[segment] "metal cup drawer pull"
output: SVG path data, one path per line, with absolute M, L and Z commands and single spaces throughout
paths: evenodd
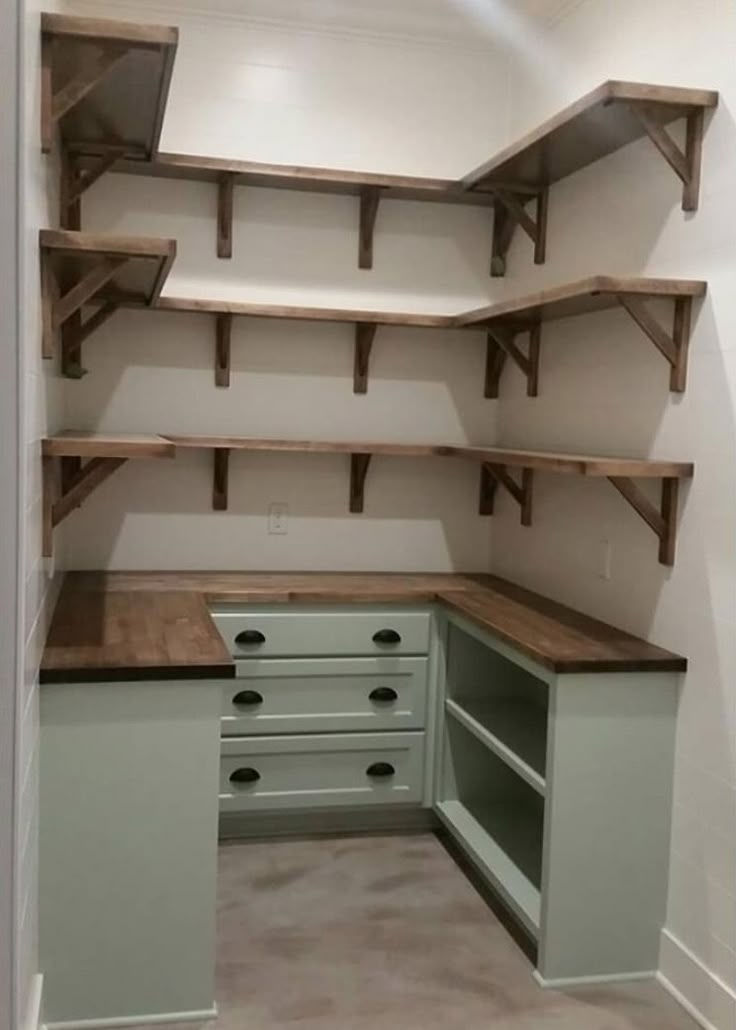
M 372 639 L 375 643 L 384 644 L 396 644 L 400 643 L 402 638 L 396 630 L 389 628 L 379 629 L 373 636 Z
M 377 762 L 372 764 L 367 768 L 366 773 L 370 778 L 385 778 L 393 776 L 395 773 L 395 769 L 390 763 L 384 762 Z
M 256 769 L 249 767 L 244 767 L 235 770 L 229 777 L 231 783 L 243 784 L 254 783 L 261 779 L 260 774 Z
M 242 690 L 233 697 L 232 702 L 234 705 L 242 707 L 252 707 L 263 703 L 263 697 L 258 691 L 252 690 Z
M 248 629 L 238 633 L 235 637 L 235 643 L 243 645 L 257 645 L 265 643 L 266 639 L 265 635 L 260 630 L 252 630 Z
M 398 699 L 398 694 L 392 687 L 378 687 L 370 692 L 369 697 L 370 701 L 387 703 L 394 702 Z

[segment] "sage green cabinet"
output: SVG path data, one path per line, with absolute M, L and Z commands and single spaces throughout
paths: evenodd
M 435 807 L 439 817 L 484 878 L 495 889 L 538 945 L 537 978 L 550 985 L 655 975 L 666 904 L 678 674 L 655 672 L 553 674 L 458 616 L 447 615 L 443 632 L 445 681 L 439 686 L 438 760 L 435 772 Z
M 217 812 L 221 681 L 185 681 L 48 684 L 41 687 L 39 893 L 40 968 L 43 972 L 46 1024 L 177 1022 L 189 1018 L 207 1019 L 214 1014 Z

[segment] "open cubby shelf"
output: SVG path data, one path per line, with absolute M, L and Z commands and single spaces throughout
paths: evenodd
M 345 454 L 350 456 L 349 510 L 354 513 L 363 512 L 365 481 L 373 456 L 422 457 L 451 457 L 475 461 L 480 467 L 480 514 L 492 515 L 496 490 L 500 484 L 520 504 L 522 525 L 531 525 L 533 476 L 536 471 L 608 479 L 655 532 L 660 540 L 659 560 L 668 565 L 674 562 L 679 479 L 692 477 L 694 469 L 691 463 L 515 450 L 505 448 L 456 445 L 354 441 L 271 440 L 229 436 L 160 435 L 152 436 L 119 435 L 69 431 L 44 439 L 45 553 L 51 554 L 51 531 L 124 461 L 133 458 L 171 457 L 178 448 L 208 450 L 213 454 L 213 509 L 226 510 L 228 501 L 229 458 L 232 451 L 254 451 Z M 662 502 L 659 511 L 633 481 L 633 477 L 661 480 Z M 510 467 L 523 470 L 520 486 L 510 475 Z M 54 459 L 60 459 L 61 477 L 56 477 Z M 82 458 L 92 459 L 82 468 Z
M 531 238 L 535 263 L 542 264 L 546 258 L 548 186 L 637 139 L 647 136 L 683 185 L 682 209 L 695 210 L 698 205 L 704 114 L 719 102 L 715 91 L 609 80 L 458 180 L 440 179 L 292 165 L 277 165 L 185 154 L 158 154 L 157 149 L 178 37 L 177 29 L 47 14 L 43 16 L 42 147 L 48 152 L 58 126 L 63 144 L 61 207 L 62 227 L 80 229 L 82 194 L 108 170 L 212 182 L 217 188 L 216 240 L 218 257 L 233 256 L 233 190 L 238 185 L 350 194 L 358 198 L 358 267 L 372 269 L 374 231 L 382 197 L 491 206 L 494 212 L 491 274 L 504 276 L 509 245 L 518 226 Z M 687 125 L 683 147 L 667 131 L 668 124 L 683 119 Z
M 704 296 L 708 287 L 705 281 L 639 277 L 594 276 L 459 314 L 443 314 L 275 304 L 159 296 L 177 253 L 175 240 L 42 229 L 40 236 L 44 314 L 43 356 L 53 357 L 60 337 L 62 374 L 72 379 L 83 376 L 82 344 L 121 307 L 145 307 L 164 312 L 197 313 L 212 316 L 214 328 L 215 385 L 230 386 L 232 324 L 235 317 L 340 323 L 354 326 L 354 358 L 353 387 L 355 394 L 367 393 L 371 353 L 379 326 L 485 331 L 486 339 L 485 397 L 498 398 L 501 375 L 509 358 L 527 379 L 527 395 L 538 396 L 542 323 L 618 307 L 626 311 L 668 363 L 671 391 L 685 391 L 693 300 Z M 647 307 L 647 301 L 660 301 L 672 304 L 672 326 L 670 330 Z M 526 354 L 517 341 L 518 335 L 530 335 Z
M 533 704 L 507 699 L 497 701 L 465 700 L 461 703 L 448 699 L 446 703 L 446 712 L 460 723 L 540 794 L 544 796 L 546 788 L 545 780 L 547 713 Z

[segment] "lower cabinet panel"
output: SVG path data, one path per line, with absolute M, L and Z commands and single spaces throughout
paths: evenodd
M 403 733 L 350 734 L 230 738 L 222 740 L 220 791 L 220 812 L 270 811 L 341 806 L 397 804 L 416 804 L 422 801 L 425 734 L 421 732 Z

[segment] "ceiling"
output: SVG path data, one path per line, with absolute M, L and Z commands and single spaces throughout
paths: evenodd
M 477 43 L 494 39 L 502 40 L 523 31 L 525 23 L 550 21 L 582 0 L 162 0 L 161 6 L 172 10 L 207 11 L 212 14 L 293 23 L 308 27 L 370 34 Z

